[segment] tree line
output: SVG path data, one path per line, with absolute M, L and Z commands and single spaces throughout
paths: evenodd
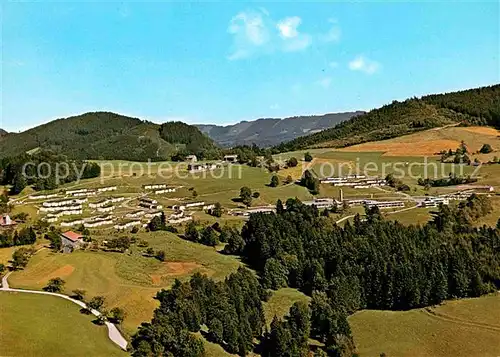
M 26 186 L 31 186 L 36 190 L 52 190 L 63 184 L 76 181 L 80 179 L 94 178 L 100 176 L 101 168 L 97 163 L 77 160 L 71 160 L 64 156 L 49 150 L 41 150 L 33 154 L 23 154 L 16 156 L 4 158 L 0 160 L 0 184 L 5 185 L 11 185 L 11 194 L 19 194 Z

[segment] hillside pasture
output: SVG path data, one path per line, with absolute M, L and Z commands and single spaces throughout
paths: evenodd
M 490 144 L 495 151 L 500 150 L 500 131 L 492 128 L 484 127 L 465 127 L 447 126 L 449 127 L 437 128 L 428 130 L 387 140 L 375 142 L 371 142 L 340 149 L 340 151 L 355 152 L 364 152 L 377 151 L 384 152 L 384 156 L 430 156 L 435 155 L 441 151 L 450 149 L 455 150 L 463 140 L 472 153 L 479 151 L 483 144 Z
M 12 287 L 36 289 L 42 289 L 50 278 L 59 276 L 66 281 L 65 292 L 69 294 L 75 289 L 87 290 L 87 299 L 97 295 L 105 295 L 107 308 L 118 306 L 124 308 L 127 315 L 124 325 L 127 332 L 132 333 L 141 322 L 150 320 L 157 303 L 153 298 L 158 290 L 168 287 L 177 279 L 187 279 L 197 271 L 216 279 L 221 279 L 237 269 L 240 264 L 235 258 L 217 253 L 215 249 L 187 241 L 167 232 L 138 233 L 136 238 L 146 240 L 155 251 L 164 250 L 166 254 L 166 262 L 161 262 L 154 258 L 144 256 L 145 248 L 132 246 L 129 253 L 96 252 L 88 251 L 76 251 L 70 254 L 54 253 L 47 250 L 41 251 L 34 256 L 24 270 L 13 273 L 9 280 Z M 109 239 L 109 236 L 92 236 L 98 240 Z
M 83 357 L 90 356 L 103 357 L 126 356 L 127 354 L 121 350 L 109 340 L 106 326 L 99 326 L 92 323 L 94 317 L 81 314 L 78 306 L 66 300 L 51 296 L 9 292 L 0 292 L 0 319 L 1 323 L 0 344 L 0 355 L 16 357 L 34 356 L 55 357 L 59 356 L 74 357 Z
M 450 301 L 436 307 L 406 311 L 382 311 L 366 310 L 355 313 L 349 319 L 358 351 L 361 357 L 368 356 L 377 356 L 384 353 L 388 356 L 429 357 L 466 357 L 471 356 L 494 357 L 500 355 L 500 295 L 492 295 L 479 298 Z

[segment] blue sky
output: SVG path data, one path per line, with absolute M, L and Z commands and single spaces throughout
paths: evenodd
M 280 117 L 373 108 L 398 99 L 430 93 L 462 89 L 500 82 L 500 54 L 499 4 L 495 1 L 482 3 L 420 2 L 364 2 L 358 3 L 336 2 L 280 2 L 264 3 L 223 2 L 203 3 L 171 2 L 129 3 L 11 2 L 2 4 L 2 114 L 0 126 L 10 131 L 22 130 L 53 119 L 90 111 L 107 110 L 159 122 L 181 120 L 191 123 L 213 123 L 224 124 L 264 117 Z

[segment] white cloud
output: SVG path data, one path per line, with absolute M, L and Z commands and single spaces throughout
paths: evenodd
M 348 65 L 350 70 L 357 71 L 361 71 L 365 73 L 370 75 L 373 74 L 379 70 L 381 66 L 378 62 L 375 61 L 360 55 L 355 58 L 351 61 L 350 61 Z
M 275 103 L 271 105 L 270 108 L 271 110 L 275 110 L 280 109 L 280 105 L 277 103 Z
M 260 8 L 256 10 L 243 11 L 239 13 L 231 19 L 227 31 L 233 38 L 231 53 L 228 57 L 229 60 L 235 60 L 247 58 L 256 55 L 268 54 L 276 52 L 293 52 L 302 51 L 310 47 L 315 42 L 322 43 L 338 41 L 340 37 L 340 29 L 335 23 L 328 33 L 324 34 L 311 34 L 301 31 L 302 19 L 298 16 L 291 16 L 275 21 L 266 9 Z
M 327 43 L 332 42 L 339 42 L 341 38 L 341 31 L 340 27 L 335 20 L 330 19 L 329 22 L 333 23 L 332 24 L 332 25 L 328 31 L 320 36 L 320 38 L 322 41 Z
M 278 22 L 276 26 L 279 31 L 281 36 L 284 38 L 293 38 L 298 36 L 298 32 L 297 28 L 301 23 L 302 21 L 300 17 L 296 16 L 292 17 L 289 17 L 282 20 Z
M 317 84 L 325 89 L 327 89 L 331 86 L 332 80 L 332 78 L 330 77 L 324 77 L 316 82 Z
M 269 42 L 269 36 L 268 27 L 265 21 L 267 16 L 265 11 L 259 10 L 261 11 L 253 11 L 241 12 L 232 18 L 227 31 L 233 36 L 233 42 L 234 51 L 228 58 L 231 60 L 241 59 L 249 56 L 254 52 L 256 48 L 262 47 Z

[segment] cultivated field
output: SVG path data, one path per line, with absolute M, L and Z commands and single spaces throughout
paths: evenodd
M 479 298 L 454 301 L 447 302 L 438 307 L 426 309 L 419 309 L 402 312 L 380 311 L 367 310 L 359 312 L 350 317 L 349 320 L 360 356 L 377 356 L 383 352 L 388 356 L 429 357 L 467 357 L 472 356 L 495 357 L 500 355 L 500 295 L 492 295 Z
M 70 254 L 53 253 L 48 250 L 42 250 L 33 257 L 25 270 L 16 272 L 10 276 L 9 281 L 12 287 L 38 289 L 43 288 L 50 278 L 61 277 L 66 281 L 65 290 L 68 294 L 74 289 L 86 290 L 87 299 L 97 295 L 106 296 L 107 308 L 118 306 L 125 309 L 127 316 L 124 322 L 124 327 L 128 333 L 133 333 L 141 322 L 149 321 L 157 304 L 153 298 L 158 290 L 170 286 L 175 279 L 187 279 L 195 272 L 204 273 L 216 279 L 221 279 L 238 268 L 240 264 L 235 258 L 217 253 L 213 248 L 186 241 L 168 232 L 156 232 L 154 233 L 140 233 L 135 236 L 149 242 L 149 247 L 166 252 L 166 262 L 161 262 L 151 257 L 142 256 L 145 249 L 132 246 L 131 252 L 126 254 L 106 252 L 76 251 Z M 93 236 L 93 238 L 102 239 L 110 237 Z
M 127 354 L 121 350 L 108 339 L 106 327 L 96 325 L 92 323 L 93 318 L 79 312 L 78 306 L 66 300 L 50 296 L 8 292 L 0 292 L 0 319 L 1 323 L 0 342 L 0 356 L 20 357 L 33 356 L 56 357 L 62 356 L 69 357 L 81 357 L 94 356 L 99 357 L 126 356 Z
M 359 152 L 376 151 L 383 152 L 387 156 L 431 156 L 441 151 L 450 149 L 455 150 L 460 144 L 462 140 L 467 144 L 469 151 L 474 152 L 478 151 L 484 143 L 488 143 L 496 150 L 500 150 L 500 131 L 492 128 L 482 127 L 455 127 L 451 127 L 437 128 L 391 139 L 377 142 L 366 143 L 345 148 L 339 150 L 353 152 Z

